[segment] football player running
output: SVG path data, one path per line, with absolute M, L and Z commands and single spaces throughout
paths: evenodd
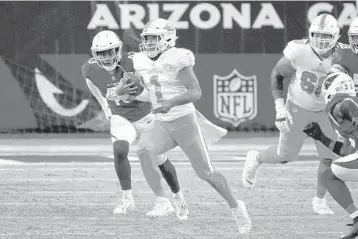
M 139 144 L 138 155 L 145 162 L 155 161 L 155 155 L 165 152 L 177 146 L 181 148 L 188 157 L 194 170 L 199 178 L 209 183 L 228 203 L 235 219 L 240 233 L 248 233 L 251 228 L 251 222 L 244 202 L 236 200 L 224 176 L 215 170 L 210 160 L 206 141 L 210 135 L 217 135 L 217 139 L 226 134 L 226 130 L 214 125 L 197 112 L 193 103 L 201 98 L 201 89 L 197 78 L 193 70 L 195 59 L 193 53 L 187 49 L 175 47 L 177 37 L 175 28 L 168 20 L 158 18 L 146 24 L 141 34 L 142 41 L 141 46 L 141 53 L 133 55 L 133 62 L 135 70 L 143 79 L 144 84 L 149 92 L 155 115 L 155 122 L 143 131 Z
M 301 131 L 311 119 L 319 122 L 324 132 L 334 140 L 337 136 L 330 123 L 328 117 L 324 110 L 325 104 L 324 100 L 321 96 L 321 87 L 324 80 L 331 68 L 331 64 L 337 43 L 340 31 L 337 20 L 332 16 L 328 14 L 322 14 L 314 19 L 309 29 L 309 39 L 295 40 L 289 42 L 283 52 L 284 56 L 278 61 L 271 74 L 271 84 L 272 94 L 275 101 L 276 116 L 275 125 L 279 129 L 280 133 L 278 146 L 271 146 L 263 152 L 259 152 L 255 150 L 249 151 L 246 156 L 245 166 L 242 173 L 242 179 L 243 185 L 247 188 L 253 188 L 255 184 L 258 170 L 261 164 L 265 163 L 276 164 L 283 164 L 294 161 L 298 155 L 303 145 L 305 138 L 305 134 Z M 313 210 L 316 214 L 323 215 L 333 215 L 333 211 L 326 205 L 325 198 L 326 190 L 322 180 L 323 172 L 329 168 L 332 159 L 337 156 L 328 150 L 321 142 L 315 141 L 316 146 L 320 160 L 317 176 L 317 193 L 312 202 Z M 291 75 L 295 75 L 289 86 L 286 103 L 284 103 L 283 86 L 283 80 Z
M 358 237 L 358 209 L 354 202 L 351 194 L 345 182 L 350 181 L 358 181 L 358 155 L 356 151 L 358 147 L 358 107 L 356 94 L 353 80 L 347 73 L 337 72 L 329 75 L 323 84 L 322 94 L 326 102 L 326 111 L 330 118 L 332 125 L 342 137 L 343 141 L 338 141 L 329 137 L 322 131 L 319 123 L 313 122 L 307 125 L 304 130 L 305 133 L 314 139 L 319 141 L 336 154 L 342 157 L 334 161 L 331 166 L 323 175 L 324 184 L 331 195 L 339 205 L 347 211 L 353 220 L 353 224 L 350 230 L 339 238 L 344 239 L 352 239 Z M 353 142 L 354 146 L 350 143 Z
M 134 72 L 132 62 L 128 57 L 128 53 L 122 53 L 122 48 L 123 44 L 118 35 L 111 31 L 106 30 L 100 32 L 94 37 L 91 49 L 93 57 L 86 61 L 82 67 L 82 73 L 90 90 L 100 104 L 105 114 L 106 118 L 110 120 L 110 127 L 111 139 L 113 144 L 114 162 L 115 169 L 122 189 L 123 195 L 113 212 L 115 214 L 126 214 L 129 210 L 134 209 L 135 205 L 131 188 L 131 168 L 128 159 L 129 147 L 146 127 L 152 122 L 154 116 L 151 112 L 152 106 L 149 100 L 149 93 L 145 90 L 138 96 L 129 98 L 136 90 L 132 83 L 128 83 L 128 72 Z M 157 198 L 154 208 L 146 216 L 153 217 L 159 217 L 167 215 L 174 212 L 174 208 L 166 197 L 161 184 L 161 175 L 157 169 L 158 165 L 162 174 L 172 191 L 176 203 L 182 205 L 179 209 L 181 214 L 188 215 L 189 211 L 179 187 L 176 171 L 172 163 L 168 160 L 166 154 L 154 156 L 155 164 L 147 165 L 141 168 L 146 176 L 147 181 Z

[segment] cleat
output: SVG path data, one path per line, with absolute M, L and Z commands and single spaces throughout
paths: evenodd
M 179 196 L 173 196 L 174 203 L 176 210 L 176 214 L 179 220 L 187 220 L 189 216 L 189 210 L 184 198 L 183 198 Z
M 326 201 L 323 197 L 323 199 L 319 198 L 317 196 L 313 198 L 312 205 L 314 213 L 320 215 L 334 215 L 334 213 L 329 207 L 326 203 Z
M 238 200 L 238 207 L 234 209 L 231 209 L 233 216 L 237 224 L 238 228 L 240 234 L 249 233 L 251 229 L 252 225 L 252 223 L 249 217 L 246 207 L 245 203 L 242 201 Z
M 242 172 L 242 183 L 245 188 L 249 188 L 250 189 L 254 187 L 256 181 L 258 169 L 260 165 L 257 160 L 257 156 L 259 155 L 259 152 L 255 150 L 251 150 L 247 152 L 246 157 L 244 168 Z
M 133 198 L 134 197 L 123 197 L 118 203 L 116 207 L 113 211 L 113 214 L 116 215 L 123 215 L 127 214 L 128 211 L 131 211 L 135 209 L 135 204 Z
M 151 211 L 147 213 L 147 215 L 150 219 L 154 219 L 159 217 L 163 217 L 171 214 L 175 212 L 170 202 L 167 198 L 161 197 L 157 197 L 154 207 Z
M 351 229 L 345 234 L 340 237 L 340 239 L 353 239 L 358 238 L 358 222 L 354 222 L 353 224 L 349 224 L 346 226 L 351 226 Z

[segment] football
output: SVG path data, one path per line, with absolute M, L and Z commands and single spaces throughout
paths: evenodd
M 143 92 L 144 88 L 144 87 L 141 82 L 142 82 L 142 81 L 141 77 L 132 72 L 129 72 L 128 75 L 129 78 L 127 83 L 129 84 L 130 83 L 134 82 L 134 85 L 132 85 L 138 87 L 136 88 L 136 92 L 130 95 L 132 95 L 137 96 L 141 94 Z
M 240 89 L 241 85 L 241 79 L 237 77 L 233 79 L 232 79 L 229 85 L 229 88 L 231 92 L 235 92 Z

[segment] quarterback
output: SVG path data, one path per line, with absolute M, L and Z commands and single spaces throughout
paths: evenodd
M 271 84 L 272 94 L 275 100 L 276 116 L 275 125 L 279 129 L 280 133 L 278 146 L 272 146 L 262 152 L 252 150 L 247 153 L 245 165 L 242 175 L 243 185 L 248 188 L 252 188 L 255 183 L 259 166 L 264 163 L 268 163 L 275 164 L 279 163 L 283 164 L 295 160 L 299 153 L 302 147 L 306 136 L 302 131 L 308 122 L 313 120 L 319 122 L 325 134 L 334 139 L 338 137 L 330 124 L 328 117 L 324 110 L 325 104 L 324 100 L 321 96 L 321 90 L 322 84 L 330 70 L 332 65 L 332 60 L 336 49 L 340 31 L 337 20 L 332 16 L 328 14 L 322 14 L 314 19 L 309 29 L 309 39 L 295 40 L 289 42 L 283 52 L 283 57 L 278 61 L 271 74 Z M 317 176 L 317 193 L 312 202 L 313 210 L 316 214 L 323 215 L 331 215 L 334 213 L 327 205 L 324 198 L 327 190 L 324 186 L 323 179 L 323 172 L 328 169 L 332 160 L 337 157 L 319 141 L 315 141 L 315 143 L 320 160 Z M 286 103 L 284 103 L 283 86 L 283 79 L 294 75 L 289 85 Z
M 321 142 L 330 150 L 341 157 L 333 162 L 330 168 L 324 173 L 323 178 L 326 188 L 339 205 L 347 211 L 353 220 L 353 224 L 350 230 L 339 238 L 344 239 L 355 239 L 358 235 L 358 209 L 354 202 L 351 194 L 345 182 L 350 181 L 358 181 L 358 154 L 356 153 L 358 140 L 358 102 L 354 85 L 353 80 L 348 74 L 341 72 L 337 72 L 329 75 L 323 84 L 322 93 L 326 102 L 326 111 L 330 118 L 331 124 L 337 131 L 341 135 L 342 141 L 338 141 L 329 137 L 322 131 L 319 123 L 315 122 L 309 123 L 303 131 L 312 138 Z
M 134 72 L 132 62 L 129 58 L 127 53 L 122 53 L 122 48 L 123 44 L 118 35 L 111 31 L 106 30 L 100 32 L 94 37 L 91 49 L 93 57 L 86 61 L 82 67 L 82 73 L 90 90 L 100 104 L 105 114 L 107 119 L 110 119 L 110 130 L 113 147 L 115 169 L 123 192 L 123 195 L 113 212 L 115 214 L 124 214 L 135 207 L 131 189 L 131 168 L 128 159 L 129 146 L 139 137 L 144 128 L 148 127 L 153 120 L 154 116 L 151 112 L 152 107 L 146 90 L 134 98 L 130 97 L 136 90 L 132 83 L 128 83 L 128 72 Z M 175 204 L 177 208 L 177 213 L 181 215 L 185 218 L 189 213 L 186 203 L 180 190 L 175 168 L 167 158 L 165 154 L 154 156 L 156 164 L 142 164 L 142 169 L 148 183 L 157 197 L 157 200 L 153 210 L 146 215 L 152 217 L 160 217 L 174 212 L 174 208 L 166 197 L 160 182 L 161 178 L 157 166 L 158 164 L 162 175 L 172 190 Z
M 240 233 L 248 233 L 251 228 L 251 222 L 244 202 L 236 200 L 224 176 L 215 170 L 210 160 L 207 147 L 208 134 L 218 135 L 217 139 L 225 135 L 226 131 L 214 125 L 197 112 L 193 103 L 201 98 L 201 89 L 193 69 L 195 62 L 194 54 L 189 50 L 175 47 L 177 37 L 175 28 L 168 20 L 158 18 L 146 24 L 141 35 L 141 52 L 133 56 L 134 70 L 142 77 L 145 87 L 148 89 L 155 116 L 155 122 L 143 131 L 139 144 L 138 155 L 144 161 L 155 161 L 155 155 L 165 152 L 177 146 L 181 148 L 188 157 L 194 170 L 199 178 L 207 182 L 228 202 Z

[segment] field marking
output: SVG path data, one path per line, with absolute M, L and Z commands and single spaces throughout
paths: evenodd
M 82 206 L 86 207 L 99 206 L 114 206 L 118 204 L 114 202 L 110 203 L 70 203 L 72 202 L 64 203 L 37 203 L 17 202 L 0 202 L 0 205 L 7 206 L 20 206 L 18 207 L 25 206 Z M 273 205 L 280 205 L 284 204 L 295 205 L 312 205 L 311 198 L 309 202 L 306 201 L 302 202 L 286 201 L 282 201 L 277 203 L 271 202 L 246 202 L 246 204 L 251 205 L 266 205 L 264 204 Z M 194 202 L 192 203 L 187 203 L 190 205 L 200 205 L 204 206 L 221 205 L 227 205 L 227 203 L 225 202 Z M 135 200 L 137 204 L 144 206 L 153 206 L 155 202 L 154 198 L 152 201 L 146 200 Z M 329 201 L 331 202 L 327 202 L 327 204 L 337 204 L 333 201 Z
M 152 233 L 154 234 L 142 233 L 11 233 L 5 234 L 7 233 L 1 233 L 0 236 L 4 237 L 23 236 L 41 236 L 45 237 L 54 236 L 88 236 L 92 238 L 94 236 L 116 236 L 120 235 L 123 237 L 131 237 L 129 238 L 138 237 L 149 237 L 158 236 L 158 234 Z M 180 235 L 182 235 L 202 238 L 202 236 L 215 236 L 218 238 L 221 236 L 233 236 L 258 235 L 266 235 L 287 234 L 287 231 L 278 231 L 272 232 L 266 231 L 264 232 L 252 232 L 247 234 L 229 233 L 186 233 L 188 232 L 183 233 L 177 232 L 179 233 L 166 233 L 164 235 L 172 238 L 176 238 Z M 342 234 L 342 232 L 336 231 L 312 232 L 305 232 L 299 231 L 295 232 L 290 230 L 290 234 L 302 235 L 306 235 L 317 234 L 323 235 Z
M 112 216 L 106 217 L 96 217 L 74 216 L 47 216 L 49 217 L 43 216 L 0 216 L 0 219 L 8 220 L 27 219 L 32 218 L 30 219 L 46 220 L 50 219 L 55 220 L 66 220 L 71 219 L 93 221 L 106 219 L 107 220 L 113 220 L 118 221 L 118 218 L 124 218 L 120 216 L 116 217 Z M 250 216 L 256 220 L 266 220 L 269 218 L 273 218 L 281 220 L 285 220 L 292 219 L 294 220 L 298 219 L 319 220 L 330 218 L 335 220 L 340 219 L 345 219 L 349 220 L 349 216 L 326 216 L 314 215 L 310 216 L 296 215 L 288 215 L 284 216 L 270 215 L 254 216 Z M 233 220 L 232 216 L 220 217 L 189 217 L 187 221 L 204 220 L 213 220 L 217 221 L 224 220 Z M 148 218 L 137 218 L 133 219 L 127 217 L 125 223 L 132 223 L 134 222 L 143 223 L 143 221 L 148 221 Z M 161 218 L 157 218 L 154 222 L 156 221 L 167 220 L 172 217 L 163 217 Z M 173 214 L 173 219 L 176 216 Z
M 73 162 L 24 162 L 23 166 L 29 167 L 48 166 L 101 166 L 110 166 L 114 167 L 114 166 L 113 162 L 77 162 L 71 161 Z M 212 160 L 214 166 L 222 164 L 231 165 L 235 164 L 236 165 L 240 165 L 240 164 L 244 165 L 244 161 L 235 161 L 237 160 L 232 161 L 216 160 Z M 296 161 L 288 164 L 293 166 L 296 165 L 303 165 L 307 166 L 312 165 L 317 165 L 318 167 L 319 161 L 318 160 L 314 160 L 310 161 Z M 173 163 L 175 166 L 180 165 L 190 165 L 190 162 L 187 160 L 183 160 L 179 161 L 173 160 Z M 281 168 L 286 167 L 281 164 L 271 164 Z M 140 166 L 139 165 L 141 164 L 137 161 L 135 162 L 131 162 L 131 164 Z M 266 164 L 262 167 L 265 167 L 269 165 L 269 164 Z M 6 165 L 3 166 L 11 167 L 11 165 L 8 166 Z
M 1 168 L 0 171 L 14 171 L 18 172 L 27 171 L 47 171 L 45 172 L 54 171 L 114 171 L 114 167 L 112 164 L 113 167 L 101 168 L 90 167 L 86 168 L 77 167 L 63 168 L 23 168 L 19 167 L 13 168 Z M 282 170 L 305 171 L 316 171 L 318 166 L 318 162 L 316 167 L 287 166 L 275 167 L 268 167 L 264 166 L 262 167 L 263 169 L 274 170 Z M 236 169 L 241 170 L 245 167 L 241 166 L 235 167 L 215 167 L 216 170 L 231 170 Z M 186 167 L 179 166 L 181 167 L 176 167 L 177 170 L 192 170 L 194 169 L 190 166 L 184 166 Z M 143 170 L 139 167 L 132 167 L 132 171 L 141 171 Z
M 85 191 L 81 190 L 77 191 L 71 191 L 65 190 L 67 191 L 21 191 L 22 194 L 40 194 L 38 195 L 44 194 L 42 195 L 51 194 L 117 194 L 122 192 L 120 190 L 116 191 Z M 269 192 L 267 193 L 278 192 L 280 193 L 285 192 L 289 193 L 296 192 L 315 192 L 318 190 L 314 189 L 290 189 L 286 188 L 288 189 L 253 189 L 252 192 L 264 192 L 262 193 Z M 216 193 L 214 189 L 212 190 L 190 190 L 184 189 L 181 191 L 185 194 L 209 194 Z M 133 191 L 133 195 L 142 194 L 153 194 L 153 192 L 151 191 L 145 190 L 141 191 L 137 190 L 131 190 Z M 233 193 L 242 193 L 244 189 L 240 190 L 232 190 Z M 358 189 L 350 189 L 351 192 L 358 192 Z M 15 193 L 18 194 L 18 192 Z M 9 195 L 9 193 L 6 194 Z
M 31 178 L 7 179 L 1 179 L 0 184 L 6 183 L 23 182 L 74 182 L 93 181 L 118 182 L 118 178 L 61 178 L 57 177 L 59 178 Z M 265 182 L 272 181 L 290 181 L 303 182 L 301 181 L 308 182 L 315 182 L 318 180 L 314 177 L 310 178 L 302 178 L 296 177 L 292 178 L 282 177 L 274 177 L 272 178 L 259 178 L 260 181 L 267 181 Z M 133 177 L 132 182 L 136 183 L 137 182 L 146 182 L 146 180 L 141 175 L 141 178 L 134 178 Z M 189 180 L 192 182 L 204 182 L 204 181 L 198 178 L 194 178 Z M 182 178 L 181 181 L 184 181 L 184 178 Z M 43 176 L 46 177 L 50 177 L 48 176 Z

